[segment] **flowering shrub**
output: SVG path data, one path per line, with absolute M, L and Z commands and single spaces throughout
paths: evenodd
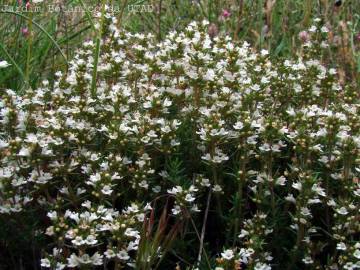
M 270 60 L 266 51 L 253 52 L 247 43 L 235 45 L 228 36 L 212 38 L 207 34 L 206 24 L 191 23 L 184 32 L 170 32 L 164 41 L 157 44 L 153 36 L 118 31 L 115 18 L 108 17 L 101 48 L 96 93 L 91 92 L 94 44 L 88 41 L 79 49 L 66 74 L 56 73 L 57 78 L 52 88 L 46 80 L 42 87 L 21 96 L 8 89 L 0 96 L 0 156 L 0 213 L 10 219 L 30 210 L 40 217 L 35 225 L 38 232 L 47 234 L 47 243 L 43 247 L 42 267 L 53 269 L 75 268 L 88 269 L 94 267 L 149 269 L 179 269 L 184 266 L 204 269 L 305 269 L 360 269 L 359 217 L 360 130 L 358 93 L 351 86 L 339 86 L 334 68 L 328 69 L 314 58 L 325 43 L 311 42 L 326 34 L 326 28 L 315 26 L 311 28 L 301 57 L 282 61 Z

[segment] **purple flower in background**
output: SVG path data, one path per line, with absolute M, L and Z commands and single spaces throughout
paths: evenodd
M 27 37 L 29 35 L 29 31 L 27 27 L 21 29 L 21 34 L 22 32 L 23 36 Z
M 231 12 L 229 10 L 225 9 L 222 11 L 222 17 L 226 19 L 227 18 L 231 16 Z
M 309 41 L 310 37 L 308 32 L 306 31 L 301 31 L 298 36 L 301 41 L 305 43 Z
M 355 38 L 357 42 L 360 42 L 360 32 L 358 33 L 357 34 Z
M 211 38 L 214 38 L 216 35 L 217 37 L 218 31 L 219 33 L 217 25 L 213 23 L 211 23 L 208 28 L 208 33 Z

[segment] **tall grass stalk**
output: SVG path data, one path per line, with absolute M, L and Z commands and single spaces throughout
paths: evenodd
M 198 256 L 198 264 L 200 264 L 201 263 L 202 255 L 203 248 L 206 229 L 207 220 L 210 206 L 211 200 L 211 189 L 209 189 L 207 199 L 206 207 L 203 220 L 202 229 L 200 239 L 199 251 Z
M 101 14 L 100 23 L 96 39 L 96 45 L 94 55 L 94 62 L 92 78 L 91 89 L 92 96 L 95 97 L 96 95 L 97 74 L 98 72 L 98 64 L 100 53 L 100 49 L 102 36 L 102 32 L 104 23 L 106 8 L 106 0 L 102 0 L 101 5 Z
M 34 32 L 33 34 L 33 12 L 30 12 L 30 15 L 28 21 L 28 27 L 29 35 L 27 45 L 27 55 L 26 60 L 25 77 L 26 81 L 29 81 L 30 72 L 31 64 L 32 46 Z
M 11 63 L 16 69 L 23 79 L 26 85 L 29 85 L 29 83 L 23 71 L 16 62 L 6 49 L 2 44 L 1 42 L 0 44 L 0 48 L 4 53 L 7 57 L 8 59 Z

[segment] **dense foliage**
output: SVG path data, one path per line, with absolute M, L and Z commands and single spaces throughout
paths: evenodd
M 184 32 L 170 32 L 162 42 L 157 43 L 153 35 L 133 34 L 117 30 L 115 18 L 107 16 L 97 69 L 98 83 L 94 89 L 92 82 L 94 44 L 90 40 L 79 49 L 66 74 L 56 73 L 57 79 L 52 89 L 46 80 L 41 87 L 19 95 L 11 90 L 1 93 L 0 110 L 0 211 L 3 219 L 19 225 L 25 216 L 35 216 L 36 237 L 41 237 L 41 266 L 45 269 L 81 268 L 136 269 L 277 269 L 360 269 L 359 217 L 360 131 L 358 92 L 350 86 L 341 86 L 338 82 L 336 69 L 326 67 L 315 58 L 326 45 L 327 28 L 318 21 L 303 35 L 303 54 L 296 58 L 276 61 L 268 59 L 268 51 L 253 52 L 247 43 L 239 45 L 226 36 L 209 37 L 207 23 L 189 25 Z

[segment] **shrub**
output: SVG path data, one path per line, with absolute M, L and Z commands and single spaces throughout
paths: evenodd
M 87 41 L 71 62 L 68 73 L 56 73 L 57 79 L 53 87 L 45 80 L 42 87 L 20 96 L 9 89 L 2 94 L 0 118 L 1 123 L 0 211 L 8 220 L 19 219 L 29 211 L 39 219 L 31 225 L 41 234 L 47 235 L 42 247 L 41 267 L 54 269 L 105 267 L 117 269 L 134 267 L 140 269 L 195 267 L 202 269 L 302 269 L 352 269 L 360 268 L 359 219 L 359 150 L 360 146 L 359 101 L 355 88 L 339 85 L 334 68 L 327 68 L 314 58 L 326 44 L 313 41 L 326 34 L 326 29 L 316 25 L 309 30 L 310 39 L 304 44 L 303 55 L 293 59 L 270 60 L 266 51 L 253 52 L 247 43 L 239 45 L 226 36 L 211 38 L 207 33 L 207 23 L 189 25 L 184 32 L 170 32 L 164 41 L 157 44 L 153 35 L 134 34 L 118 31 L 115 18 L 107 17 L 98 66 L 98 80 L 95 94 L 91 89 L 95 44 Z

